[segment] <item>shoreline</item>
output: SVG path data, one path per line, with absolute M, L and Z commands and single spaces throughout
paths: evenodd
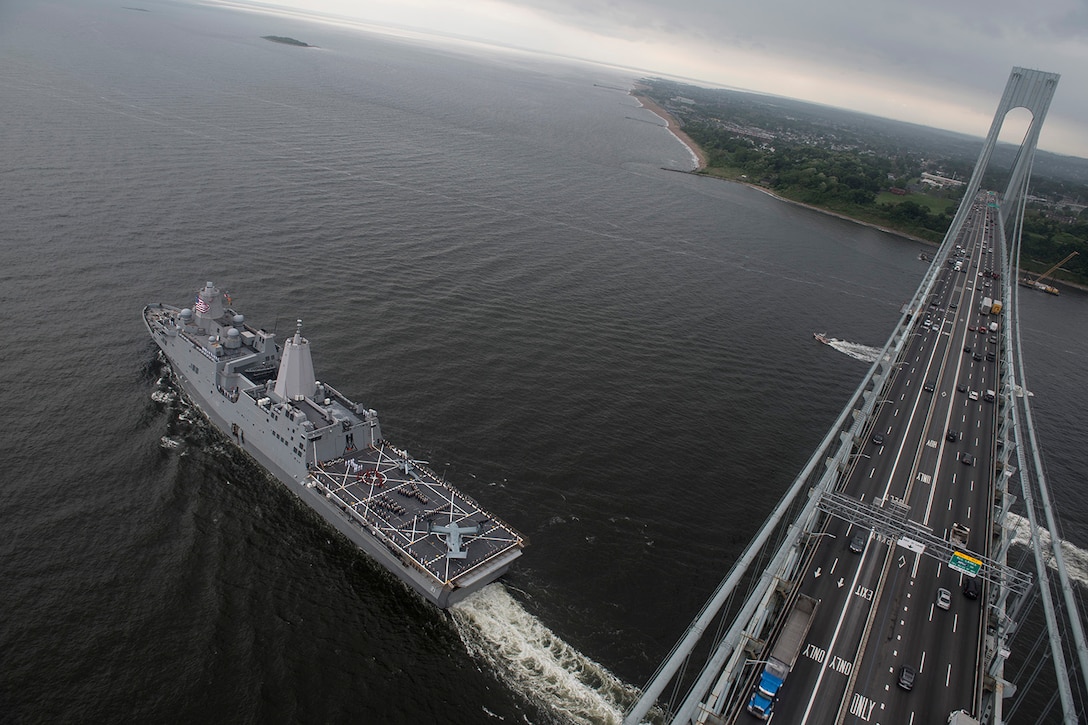
M 903 238 L 907 240 L 932 247 L 939 247 L 940 243 L 921 238 L 908 233 L 855 218 L 845 214 L 825 209 L 781 196 L 766 188 L 752 183 L 740 181 L 733 181 L 733 183 L 738 183 L 768 195 L 780 201 L 837 218 Z M 719 179 L 725 181 L 732 181 L 727 179 Z
M 777 200 L 889 234 L 930 247 L 940 247 L 940 243 L 931 241 L 897 230 L 871 222 L 857 219 L 848 215 L 786 198 L 765 187 L 749 182 L 724 178 L 702 173 L 707 167 L 707 157 L 701 147 L 682 130 L 678 121 L 666 110 L 652 99 L 640 92 L 644 87 L 637 84 L 628 92 L 641 106 L 665 121 L 667 130 L 689 150 L 695 164 L 694 168 L 686 171 L 673 169 L 667 169 L 739 184 L 768 195 Z M 1059 287 L 1063 285 L 1073 289 L 1088 292 L 1088 286 L 1062 280 L 1051 279 L 1051 283 Z M 1018 276 L 1027 272 L 1017 269 Z
M 665 121 L 667 130 L 683 144 L 687 147 L 693 158 L 694 166 L 693 171 L 701 171 L 707 167 L 707 158 L 703 150 L 682 130 L 678 121 L 667 111 L 649 97 L 641 93 L 637 86 L 628 93 L 638 101 L 641 107 L 653 113 Z
M 717 177 L 701 173 L 707 168 L 707 156 L 698 144 L 680 128 L 679 122 L 666 110 L 652 99 L 641 93 L 637 86 L 628 92 L 639 102 L 640 106 L 653 113 L 666 122 L 667 129 L 682 143 L 687 147 L 695 162 L 695 168 L 683 172 L 740 184 L 766 194 L 780 201 L 871 228 L 929 246 L 939 246 L 939 244 L 904 232 L 854 218 L 847 215 L 789 199 L 779 195 L 771 190 L 754 183 Z

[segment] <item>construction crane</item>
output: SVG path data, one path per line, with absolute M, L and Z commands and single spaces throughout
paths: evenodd
M 1024 280 L 1026 286 L 1032 287 L 1056 295 L 1060 293 L 1057 288 L 1042 282 L 1042 280 L 1049 277 L 1052 273 L 1079 253 L 1078 251 L 1074 251 L 1063 259 L 1033 280 Z

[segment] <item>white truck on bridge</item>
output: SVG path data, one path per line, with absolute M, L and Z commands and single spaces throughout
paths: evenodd
M 812 623 L 819 600 L 800 594 L 789 613 L 785 624 L 765 664 L 758 683 L 751 696 L 747 708 L 750 713 L 764 720 L 770 717 L 780 689 L 795 662 Z

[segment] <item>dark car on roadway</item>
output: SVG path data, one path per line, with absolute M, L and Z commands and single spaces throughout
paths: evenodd
M 926 392 L 930 392 L 930 393 L 934 392 L 934 385 L 931 383 L 927 383 L 923 386 L 923 390 Z
M 946 435 L 946 439 L 950 442 L 954 442 L 958 441 L 959 437 L 958 432 L 950 429 Z
M 860 554 L 864 551 L 866 544 L 866 536 L 862 533 L 859 532 L 854 534 L 851 539 L 849 546 L 849 550 L 854 553 Z
M 912 689 L 916 678 L 916 672 L 910 665 L 904 665 L 899 669 L 898 686 L 903 689 L 908 691 Z
M 970 599 L 977 599 L 979 595 L 979 583 L 977 579 L 973 577 L 968 577 L 965 582 L 963 589 L 964 596 Z
M 966 465 L 973 466 L 974 462 L 974 458 L 972 454 L 964 452 L 960 456 L 960 461 Z
M 880 433 L 874 433 L 871 438 L 872 443 L 876 445 L 883 445 L 884 441 L 884 435 Z

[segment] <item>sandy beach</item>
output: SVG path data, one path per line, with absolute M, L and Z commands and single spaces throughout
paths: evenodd
M 647 96 L 640 94 L 637 87 L 630 93 L 643 107 L 657 115 L 666 122 L 668 130 L 689 149 L 695 160 L 695 170 L 700 170 L 706 167 L 707 159 L 701 148 L 682 130 L 678 121 L 661 106 Z

